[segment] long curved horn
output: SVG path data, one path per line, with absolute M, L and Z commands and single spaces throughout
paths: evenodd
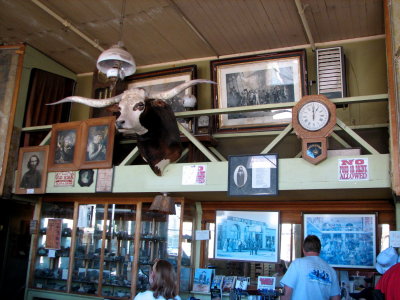
M 216 82 L 210 80 L 200 79 L 194 79 L 196 80 L 191 80 L 181 84 L 167 91 L 161 92 L 157 92 L 151 93 L 151 91 L 148 95 L 147 94 L 148 98 L 156 99 L 160 99 L 164 100 L 169 99 L 175 96 L 184 90 L 194 85 L 201 83 L 205 83 L 216 84 Z
M 100 108 L 112 105 L 113 104 L 120 102 L 122 98 L 122 94 L 121 94 L 114 97 L 103 99 L 93 99 L 77 96 L 70 96 L 56 102 L 47 104 L 48 105 L 52 105 L 64 103 L 69 102 L 79 103 L 92 107 Z

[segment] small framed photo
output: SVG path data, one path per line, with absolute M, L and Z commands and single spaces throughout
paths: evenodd
M 74 121 L 76 122 L 62 123 L 54 124 L 52 127 L 49 153 L 48 168 L 49 171 L 69 171 L 78 170 L 80 161 L 79 151 L 79 147 L 81 144 L 81 121 Z
M 46 186 L 47 180 L 47 166 L 48 160 L 49 146 L 45 146 L 27 147 L 20 148 L 19 152 L 18 167 L 15 191 L 16 194 L 40 194 L 45 193 Z
M 257 261 L 278 263 L 279 253 L 279 211 L 227 211 L 217 210 L 216 213 L 215 254 L 215 259 L 223 259 L 245 261 Z
M 228 196 L 247 196 L 274 195 L 278 194 L 278 154 L 261 154 L 259 155 L 249 155 L 229 156 L 228 161 Z
M 321 251 L 320 256 L 333 267 L 342 268 L 360 268 L 371 269 L 375 268 L 376 254 L 376 214 L 338 214 L 322 213 L 318 214 L 312 213 L 305 213 L 303 216 L 303 237 L 310 235 L 314 235 L 318 236 L 321 242 Z
M 132 75 L 125 80 L 128 82 L 128 88 L 142 88 L 149 92 L 162 92 L 173 88 L 178 85 L 196 78 L 197 74 L 197 65 L 189 65 L 185 66 L 179 67 Z M 170 99 L 165 101 L 171 106 L 173 112 L 182 112 L 191 109 L 196 109 L 198 105 L 191 106 L 187 106 L 184 101 L 183 97 L 187 95 L 193 95 L 197 97 L 196 86 L 187 89 Z M 188 118 L 182 119 L 178 118 L 177 120 L 190 132 L 194 132 L 194 123 L 193 118 Z
M 82 147 L 80 153 L 80 169 L 106 168 L 110 168 L 112 165 L 113 152 L 115 132 L 115 117 L 113 116 L 108 117 L 89 119 L 83 122 L 82 127 Z
M 224 59 L 211 61 L 212 76 L 212 80 L 218 83 L 213 90 L 214 108 L 226 108 L 285 103 L 296 102 L 307 93 L 306 66 L 306 55 L 305 50 L 298 50 L 293 51 Z M 225 114 L 220 114 L 217 124 L 217 131 L 258 130 L 272 127 L 282 126 L 291 122 L 291 106 L 289 108 Z
M 78 183 L 81 187 L 87 187 L 91 186 L 94 180 L 94 171 L 91 169 L 81 169 L 83 170 L 79 170 Z

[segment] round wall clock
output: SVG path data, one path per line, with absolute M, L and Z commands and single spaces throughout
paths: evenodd
M 317 101 L 312 101 L 303 105 L 300 109 L 298 113 L 298 119 L 301 126 L 305 129 L 311 131 L 316 131 L 322 129 L 328 123 L 330 115 L 330 111 L 325 104 Z
M 296 133 L 302 140 L 302 157 L 313 164 L 319 163 L 327 157 L 327 137 L 331 134 L 336 123 L 336 105 L 329 100 L 325 95 L 310 95 L 302 97 L 298 103 L 293 107 L 292 114 L 292 122 L 293 128 Z

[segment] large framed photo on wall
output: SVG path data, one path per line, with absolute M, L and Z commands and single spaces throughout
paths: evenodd
M 216 210 L 216 224 L 215 243 L 214 247 L 215 251 L 215 259 L 223 259 L 244 261 L 277 262 L 279 254 L 279 212 L 275 211 L 228 211 Z
M 144 88 L 148 93 L 153 92 L 162 92 L 173 88 L 185 82 L 196 78 L 197 74 L 197 65 L 190 65 L 179 67 L 132 75 L 126 79 L 129 88 Z M 197 96 L 196 87 L 194 86 L 183 91 L 172 98 L 165 101 L 171 106 L 171 107 L 174 112 L 183 112 L 185 109 L 183 97 L 186 95 L 192 95 Z M 177 119 L 184 127 L 190 131 L 194 132 L 194 122 L 191 117 L 190 119 Z
M 290 102 L 298 102 L 303 95 L 307 94 L 306 65 L 306 55 L 305 50 L 298 50 L 294 51 L 250 56 L 211 61 L 212 79 L 219 84 L 213 89 L 214 108 L 244 107 L 248 106 L 268 104 L 276 104 Z M 287 124 L 291 121 L 291 108 L 285 109 L 278 109 L 225 114 L 220 114 L 218 121 L 217 127 L 219 131 L 243 129 L 252 130 Z
M 315 235 L 319 237 L 322 246 L 320 256 L 333 267 L 352 268 L 374 268 L 376 259 L 376 214 L 311 214 L 305 213 L 303 216 L 303 236 L 311 235 Z

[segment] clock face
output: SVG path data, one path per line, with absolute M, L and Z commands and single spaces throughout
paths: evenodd
M 311 101 L 302 106 L 298 112 L 298 120 L 301 126 L 307 130 L 312 131 L 316 131 L 322 128 L 328 123 L 330 115 L 328 108 L 322 103 L 317 101 Z

